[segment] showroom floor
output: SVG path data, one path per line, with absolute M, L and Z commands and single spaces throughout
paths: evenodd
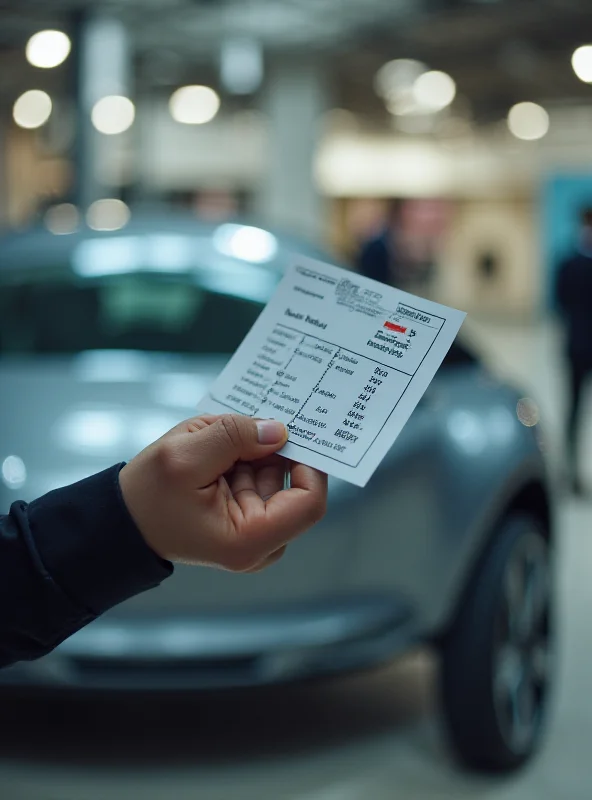
M 592 502 L 563 500 L 560 510 L 560 674 L 550 735 L 542 754 L 528 770 L 510 779 L 480 779 L 458 772 L 448 755 L 437 722 L 433 692 L 434 665 L 425 653 L 415 653 L 384 670 L 315 687 L 260 691 L 190 700 L 99 699 L 83 702 L 53 698 L 3 699 L 0 720 L 0 796 L 5 800 L 164 800 L 252 800 L 390 800 L 395 797 L 428 800 L 483 798 L 490 800 L 588 800 L 592 795 L 592 691 Z M 556 333 L 549 325 L 514 330 L 483 323 L 471 329 L 498 368 L 525 385 L 525 391 L 537 398 L 548 435 L 549 453 L 556 469 L 560 460 L 560 418 L 563 402 Z M 583 435 L 592 453 L 592 404 L 589 425 Z M 592 457 L 585 473 L 592 487 Z

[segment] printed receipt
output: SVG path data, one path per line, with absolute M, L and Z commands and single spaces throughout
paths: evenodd
M 287 425 L 290 438 L 280 454 L 360 486 L 365 485 L 399 434 L 430 383 L 455 338 L 466 314 L 387 286 L 333 266 L 302 258 L 288 271 L 268 304 L 206 397 L 198 404 L 199 413 L 237 413 L 249 416 L 278 419 Z

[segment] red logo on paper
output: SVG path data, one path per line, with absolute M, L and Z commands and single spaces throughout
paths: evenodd
M 387 321 L 384 323 L 384 327 L 395 332 L 404 334 L 407 332 L 407 328 L 398 324 Z

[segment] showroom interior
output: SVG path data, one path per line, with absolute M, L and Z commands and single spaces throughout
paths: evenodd
M 127 460 L 190 415 L 245 336 L 285 271 L 299 259 L 322 261 L 412 294 L 416 304 L 441 304 L 467 313 L 458 338 L 383 463 L 363 489 L 330 476 L 328 515 L 263 573 L 247 575 L 179 565 L 161 587 L 126 600 L 42 658 L 0 668 L 0 797 L 10 800 L 188 799 L 219 800 L 461 800 L 588 800 L 592 794 L 591 736 L 592 460 L 592 218 L 592 5 L 580 0 L 0 0 L 0 513 Z

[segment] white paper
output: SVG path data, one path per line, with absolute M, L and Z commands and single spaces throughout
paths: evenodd
M 364 486 L 394 442 L 434 376 L 465 318 L 464 313 L 323 263 L 301 258 L 286 274 L 268 304 L 206 397 L 199 403 L 198 413 L 235 413 L 264 418 L 274 418 L 287 424 L 290 439 L 280 454 L 360 486 Z

